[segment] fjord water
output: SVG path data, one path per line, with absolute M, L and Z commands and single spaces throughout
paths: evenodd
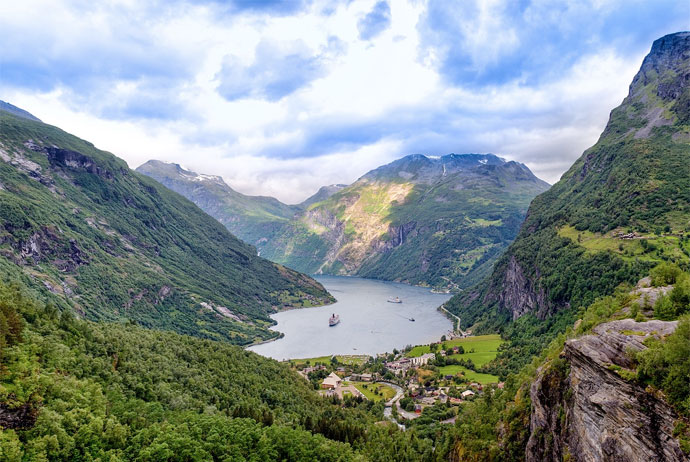
M 452 328 L 452 323 L 436 309 L 449 299 L 451 295 L 431 293 L 429 289 L 402 284 L 352 277 L 322 276 L 316 278 L 338 301 L 330 306 L 285 311 L 272 316 L 278 323 L 272 328 L 286 334 L 282 339 L 248 348 L 256 353 L 279 360 L 314 357 L 335 354 L 364 354 L 373 355 L 402 348 L 407 345 L 423 344 L 438 340 Z M 332 313 L 339 314 L 341 322 L 333 327 L 329 327 L 328 320 Z M 398 297 L 404 302 L 400 304 L 389 303 L 387 299 Z

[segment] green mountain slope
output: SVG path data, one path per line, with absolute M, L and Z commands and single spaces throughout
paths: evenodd
M 72 307 L 87 318 L 109 320 L 130 319 L 148 327 L 166 329 L 203 337 L 222 339 L 243 344 L 277 335 L 266 328 L 272 322 L 267 315 L 283 307 L 321 304 L 333 300 L 319 284 L 305 276 L 255 256 L 256 250 L 233 237 L 225 228 L 186 199 L 147 177 L 131 171 L 123 161 L 89 143 L 46 124 L 0 111 L 0 264 L 3 272 L 22 276 L 29 283 L 53 295 L 54 303 Z
M 668 260 L 687 268 L 690 258 L 690 85 L 690 32 L 668 35 L 656 41 L 630 86 L 629 94 L 620 106 L 612 111 L 609 121 L 598 142 L 584 153 L 551 189 L 534 199 L 516 240 L 498 262 L 491 276 L 472 290 L 452 299 L 446 306 L 461 316 L 464 326 L 476 324 L 492 329 L 529 313 L 543 320 L 559 312 L 555 318 L 573 316 L 575 311 L 565 309 L 587 306 L 597 297 L 610 292 L 621 282 L 634 282 L 658 262 Z
M 296 214 L 301 210 L 299 206 L 289 206 L 272 197 L 248 196 L 235 191 L 218 176 L 202 175 L 186 170 L 179 165 L 155 160 L 150 160 L 136 169 L 137 172 L 150 176 L 173 191 L 180 193 L 223 224 L 235 235 L 246 242 L 255 245 L 260 245 L 263 239 L 270 238 Z
M 347 187 L 347 185 L 341 184 L 334 184 L 332 185 L 324 186 L 319 189 L 315 194 L 311 196 L 301 203 L 299 205 L 300 209 L 303 210 L 309 208 L 313 204 L 326 200 L 334 194 Z
M 475 282 L 489 271 L 497 257 L 514 237 L 530 200 L 538 193 L 548 188 L 547 184 L 537 178 L 522 164 L 507 162 L 493 155 L 451 155 L 438 158 L 415 155 L 406 157 L 370 172 L 351 185 L 320 202 L 313 203 L 261 249 L 263 256 L 304 272 L 353 275 L 399 281 L 453 290 Z

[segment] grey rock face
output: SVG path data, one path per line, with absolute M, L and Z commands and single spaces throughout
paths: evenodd
M 510 311 L 513 320 L 517 319 L 528 312 L 536 311 L 543 307 L 548 307 L 549 305 L 543 290 L 537 291 L 532 280 L 525 275 L 523 269 L 515 256 L 512 256 L 505 271 L 499 301 L 505 309 Z
M 678 322 L 651 321 L 640 323 L 627 319 L 603 324 L 593 329 L 593 334 L 567 341 L 562 356 L 565 364 L 544 366 L 531 388 L 532 411 L 530 425 L 531 434 L 526 451 L 527 462 L 568 460 L 585 462 L 614 461 L 646 462 L 653 461 L 687 461 L 672 433 L 677 416 L 671 407 L 660 397 L 647 392 L 642 387 L 623 378 L 617 371 L 633 366 L 627 352 L 644 350 L 643 340 L 651 336 L 667 336 L 675 330 Z
M 673 78 L 663 80 L 658 86 L 657 95 L 666 101 L 679 98 L 684 88 L 690 85 L 690 68 L 687 63 L 690 56 L 690 32 L 680 32 L 665 36 L 655 41 L 650 52 L 644 60 L 640 70 L 630 86 L 630 96 L 634 95 L 640 87 L 646 85 L 669 70 L 675 71 Z

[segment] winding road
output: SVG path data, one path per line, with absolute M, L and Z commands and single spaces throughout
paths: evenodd
M 407 420 L 412 420 L 420 416 L 413 412 L 409 412 L 401 408 L 399 401 L 404 395 L 403 389 L 398 385 L 394 383 L 385 381 L 379 381 L 375 383 L 380 383 L 391 387 L 396 391 L 396 395 L 385 403 L 386 408 L 384 411 L 384 415 L 399 426 L 404 429 L 404 425 L 398 423 L 392 416 L 392 406 L 396 406 L 397 413 Z

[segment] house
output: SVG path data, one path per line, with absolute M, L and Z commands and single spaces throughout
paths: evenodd
M 435 354 L 433 353 L 427 353 L 418 357 L 410 358 L 410 362 L 415 366 L 420 366 L 428 364 L 429 361 L 433 361 L 435 358 Z
M 422 397 L 421 403 L 427 405 L 431 405 L 435 404 L 435 398 L 431 397 L 424 397 L 423 399 Z
M 302 372 L 306 375 L 310 374 L 309 373 L 321 370 L 326 369 L 325 366 L 321 365 L 316 365 L 318 366 L 308 367 L 304 368 Z
M 334 373 L 332 373 L 324 379 L 321 385 L 321 388 L 326 389 L 334 389 L 340 387 L 342 380 L 339 376 Z
M 460 404 L 464 401 L 462 399 L 453 397 L 449 397 L 449 400 L 451 404 Z
M 364 373 L 366 374 L 352 374 L 351 376 L 351 380 L 353 381 L 370 382 L 374 379 L 373 378 L 372 374 L 368 373 Z
M 467 390 L 461 393 L 462 398 L 464 398 L 466 399 L 475 395 L 475 392 L 471 390 Z
M 422 406 L 420 404 L 416 404 L 414 408 L 414 412 L 417 414 L 421 414 L 422 410 Z
M 441 392 L 438 397 L 440 403 L 441 403 L 445 404 L 448 400 L 448 396 L 442 392 Z

